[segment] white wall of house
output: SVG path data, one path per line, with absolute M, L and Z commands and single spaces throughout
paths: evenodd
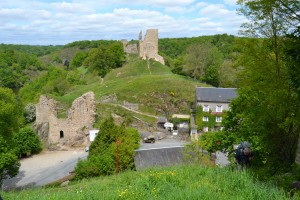
M 229 103 L 220 103 L 204 102 L 197 102 L 197 106 L 201 106 L 200 105 L 204 108 L 205 106 L 209 106 L 209 109 L 213 112 L 217 112 L 217 108 L 218 106 L 222 106 L 222 111 L 227 110 L 229 110 Z

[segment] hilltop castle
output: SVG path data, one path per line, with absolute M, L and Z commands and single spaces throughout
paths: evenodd
M 158 29 L 148 29 L 146 32 L 146 34 L 144 39 L 143 41 L 142 35 L 142 31 L 140 31 L 139 36 L 139 42 L 137 46 L 137 44 L 133 44 L 127 45 L 127 41 L 126 40 L 122 40 L 122 42 L 124 46 L 124 51 L 128 53 L 134 53 L 140 55 L 138 56 L 144 59 L 144 60 L 149 59 L 153 59 L 159 62 L 164 65 L 165 64 L 164 59 L 163 57 L 158 54 Z

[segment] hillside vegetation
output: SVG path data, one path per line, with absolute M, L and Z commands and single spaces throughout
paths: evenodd
M 50 199 L 55 200 L 84 199 L 88 200 L 93 199 L 101 199 L 105 200 L 114 199 L 126 200 L 151 199 L 172 199 L 177 200 L 188 199 L 219 200 L 239 200 L 251 200 L 255 199 L 272 200 L 279 200 L 290 199 L 284 191 L 271 185 L 265 184 L 258 182 L 247 173 L 239 172 L 232 172 L 231 170 L 223 168 L 210 168 L 197 165 L 190 166 L 186 165 L 182 166 L 163 168 L 155 168 L 137 172 L 129 171 L 117 175 L 88 179 L 72 183 L 70 185 L 63 187 L 60 186 L 48 188 L 41 188 L 31 189 L 13 192 L 7 192 L 3 193 L 3 198 L 7 200 L 11 199 L 34 200 L 46 200 Z M 300 198 L 294 195 L 294 199 Z
M 190 78 L 174 74 L 171 72 L 170 68 L 152 60 L 144 61 L 131 54 L 127 60 L 123 67 L 114 69 L 103 78 L 83 67 L 78 68 L 72 71 L 68 71 L 58 68 L 54 68 L 46 74 L 23 88 L 20 92 L 22 99 L 26 102 L 37 102 L 40 94 L 47 94 L 61 103 L 67 109 L 76 98 L 89 91 L 94 91 L 98 104 L 101 104 L 103 97 L 116 96 L 115 101 L 109 102 L 115 104 L 121 104 L 125 101 L 139 104 L 139 109 L 143 112 L 155 115 L 170 115 L 174 113 L 190 113 L 190 106 L 194 99 L 195 87 L 205 85 L 198 81 L 195 81 Z M 69 84 L 68 79 L 72 73 L 77 73 L 80 78 L 81 83 Z M 102 109 L 97 111 L 99 116 L 106 116 Z M 109 108 L 112 105 L 106 103 Z M 119 108 L 114 111 L 121 112 L 116 110 L 123 110 Z

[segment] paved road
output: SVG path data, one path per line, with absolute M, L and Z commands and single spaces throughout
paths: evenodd
M 37 186 L 42 186 L 52 182 L 60 179 L 68 175 L 72 171 L 73 171 L 77 163 L 78 159 L 85 159 L 89 153 L 84 152 L 84 150 L 74 150 L 72 151 L 67 151 L 47 152 L 25 159 L 21 160 L 21 166 L 19 172 L 17 176 L 11 179 L 4 180 L 3 183 L 2 189 L 7 190 L 12 189 L 25 188 Z M 176 147 L 180 146 L 184 146 L 187 142 L 176 139 L 170 139 L 157 140 L 154 144 L 148 143 L 141 143 L 139 150 L 148 149 L 154 149 Z M 216 164 L 223 166 L 227 165 L 229 163 L 226 155 L 218 151 L 217 156 Z
M 166 148 L 181 146 L 183 146 L 188 143 L 187 142 L 176 139 L 165 139 L 161 140 L 157 140 L 155 143 L 151 144 L 153 143 L 141 143 L 141 148 L 140 146 L 139 150 L 149 149 Z
M 19 174 L 15 177 L 10 179 L 4 180 L 3 184 L 2 189 L 6 190 L 23 188 L 27 188 L 37 186 L 42 186 L 67 176 L 70 172 L 74 170 L 77 163 L 78 159 L 85 159 L 88 154 L 82 150 L 72 150 L 74 151 L 45 152 L 41 154 L 33 156 L 33 157 L 21 160 L 21 166 L 19 170 Z

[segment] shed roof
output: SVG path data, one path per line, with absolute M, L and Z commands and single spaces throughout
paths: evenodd
M 236 90 L 238 89 L 234 88 L 215 88 L 201 87 L 197 87 L 196 90 L 196 99 L 197 101 L 206 102 L 219 102 L 228 103 L 232 101 L 237 95 Z

